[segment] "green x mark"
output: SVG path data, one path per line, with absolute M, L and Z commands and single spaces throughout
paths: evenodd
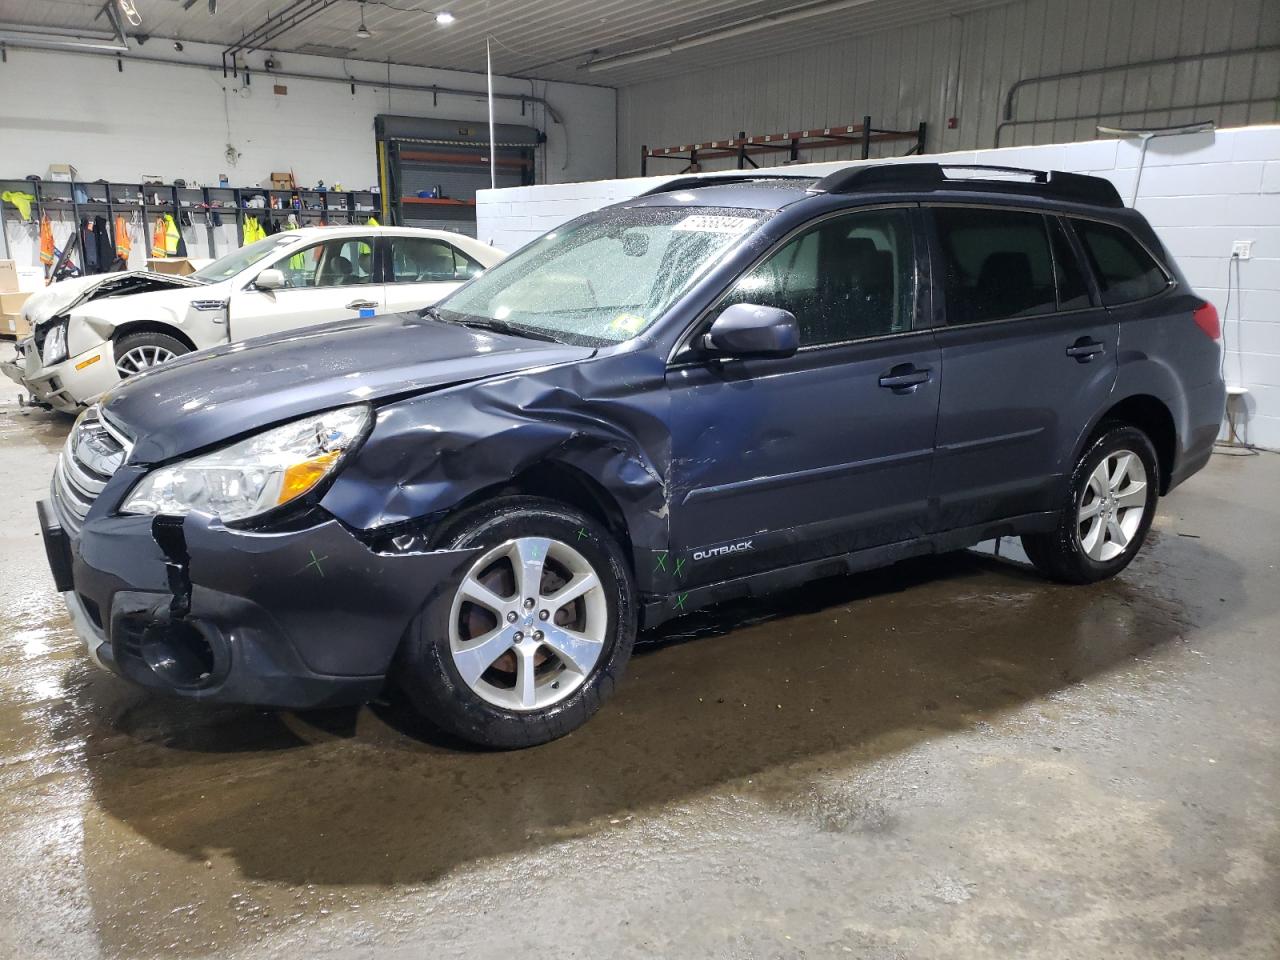
M 660 552 L 657 557 L 657 563 L 654 572 L 656 573 L 660 571 L 667 572 L 667 564 L 668 552 Z
M 678 577 L 682 575 L 682 569 L 686 562 L 686 558 L 681 557 L 677 559 L 673 574 Z
M 683 611 L 685 602 L 690 594 L 686 593 L 683 593 L 676 596 L 675 605 L 676 609 Z
M 581 526 L 577 532 L 577 539 L 580 540 L 588 537 L 588 533 Z
M 304 571 L 308 568 L 314 566 L 319 575 L 324 578 L 325 574 L 321 565 L 321 562 L 328 559 L 327 555 L 318 557 L 313 549 L 310 553 L 311 559 L 300 572 Z

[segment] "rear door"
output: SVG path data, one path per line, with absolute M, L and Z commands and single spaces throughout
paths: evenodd
M 280 270 L 285 275 L 286 287 L 275 290 L 259 290 L 251 286 L 233 293 L 229 309 L 231 339 L 238 340 L 333 321 L 353 318 L 369 311 L 383 312 L 385 303 L 385 285 L 379 281 L 375 263 L 375 238 L 371 235 L 337 237 L 318 242 L 262 266 Z
M 393 312 L 414 310 L 436 303 L 467 280 L 483 271 L 483 267 L 448 241 L 436 238 L 391 235 L 384 238 L 388 248 L 387 262 L 389 269 L 387 289 L 387 310 Z
M 903 206 L 845 212 L 810 225 L 743 276 L 706 321 L 733 302 L 785 308 L 798 318 L 802 348 L 790 358 L 675 360 L 666 377 L 672 405 L 672 488 L 680 493 L 672 505 L 672 540 L 677 550 L 669 569 L 683 585 L 704 583 L 918 537 L 924 532 L 939 390 L 939 359 L 932 331 L 923 328 L 928 294 L 918 279 L 917 209 Z
M 1098 303 L 1083 271 L 1077 245 L 1059 217 L 1032 210 L 941 204 L 928 208 L 935 292 L 944 304 L 945 324 L 936 331 L 944 376 L 933 487 L 934 530 L 952 530 L 1054 508 L 1079 434 L 1108 401 L 1117 373 L 1117 324 Z

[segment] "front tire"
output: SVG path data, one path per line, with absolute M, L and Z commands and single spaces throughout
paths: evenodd
M 476 745 L 507 749 L 537 745 L 565 735 L 585 723 L 614 689 L 629 659 L 637 627 L 636 601 L 629 568 L 617 540 L 596 520 L 566 505 L 531 497 L 510 497 L 460 515 L 438 538 L 439 549 L 479 551 L 459 577 L 439 588 L 407 629 L 393 678 L 415 709 L 441 728 Z
M 1025 553 L 1037 569 L 1050 579 L 1079 584 L 1096 582 L 1118 574 L 1132 561 L 1145 539 L 1154 516 L 1160 483 L 1158 458 L 1147 435 L 1133 426 L 1118 424 L 1105 427 L 1087 447 L 1073 471 L 1056 528 L 1049 533 L 1022 536 Z
M 146 369 L 166 362 L 191 351 L 187 345 L 174 336 L 156 331 L 143 331 L 124 335 L 114 342 L 114 355 L 116 368 L 122 380 L 126 379 Z

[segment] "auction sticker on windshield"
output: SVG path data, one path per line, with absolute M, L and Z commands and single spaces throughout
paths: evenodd
M 678 231 L 701 232 L 736 234 L 743 233 L 757 222 L 754 218 L 714 215 L 691 215 L 676 223 L 671 229 Z

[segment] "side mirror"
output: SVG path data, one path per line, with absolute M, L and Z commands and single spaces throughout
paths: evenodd
M 280 269 L 269 268 L 260 272 L 255 279 L 253 286 L 257 289 L 263 291 L 271 291 L 283 288 L 285 287 L 285 278 L 283 273 Z
M 709 352 L 736 357 L 782 358 L 794 355 L 799 347 L 799 327 L 794 315 L 782 309 L 750 304 L 733 304 L 720 313 L 702 339 L 702 347 Z

